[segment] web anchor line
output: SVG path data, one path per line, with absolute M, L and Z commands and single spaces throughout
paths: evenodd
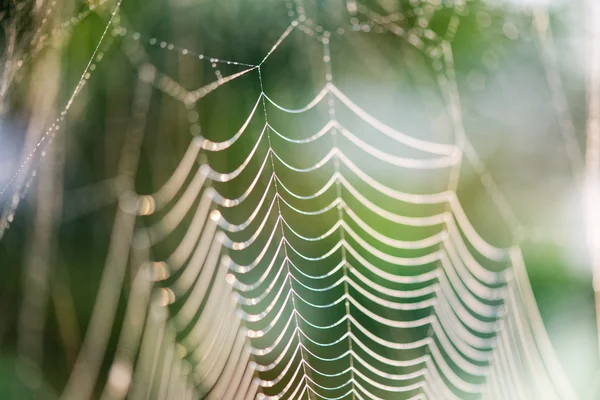
M 91 77 L 91 66 L 102 60 L 104 53 L 108 48 L 110 41 L 103 47 L 101 47 L 118 13 L 122 0 L 119 0 L 116 4 L 93 52 L 79 80 L 59 116 L 42 135 L 33 148 L 27 155 L 19 166 L 14 174 L 0 191 L 0 197 L 12 186 L 15 180 L 17 185 L 10 199 L 6 202 L 0 218 L 0 240 L 8 227 L 20 202 L 20 198 L 24 195 L 22 186 L 23 182 L 17 181 L 20 176 L 25 174 L 25 170 L 29 168 L 34 161 L 34 158 L 40 150 L 42 158 L 45 154 L 42 147 L 51 145 L 54 136 L 59 132 L 65 118 L 74 100 L 78 95 Z M 35 165 L 32 174 L 32 178 L 36 176 Z

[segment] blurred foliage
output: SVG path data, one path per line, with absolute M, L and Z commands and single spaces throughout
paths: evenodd
M 465 10 L 453 46 L 466 132 L 524 225 L 543 232 L 541 241 L 525 233 L 524 256 L 540 309 L 566 372 L 581 394 L 590 390 L 589 382 L 598 365 L 591 275 L 584 244 L 581 209 L 573 198 L 577 187 L 571 174 L 531 24 L 531 12 L 512 6 L 495 7 L 476 1 Z M 126 55 L 132 32 L 215 57 L 258 64 L 290 22 L 284 0 L 241 1 L 227 0 L 123 0 L 119 18 L 127 33 L 108 31 L 114 42 L 71 109 L 59 142 L 66 157 L 64 169 L 64 210 L 52 263 L 50 292 L 68 290 L 74 302 L 79 331 L 85 333 L 104 263 L 115 212 L 115 203 L 79 214 L 90 199 L 75 197 L 76 189 L 115 177 L 139 69 Z M 333 82 L 374 116 L 411 135 L 450 143 L 454 138 L 432 66 L 420 51 L 390 33 L 375 31 L 332 36 Z M 175 169 L 191 138 L 189 111 L 198 112 L 201 134 L 213 140 L 227 139 L 244 123 L 260 92 L 256 73 L 250 73 L 212 92 L 191 110 L 157 90 L 153 91 L 136 182 L 137 192 L 148 193 L 157 189 Z M 43 398 L 22 383 L 16 360 L 24 262 L 35 211 L 35 185 L 0 244 L 0 398 Z M 290 108 L 303 107 L 325 84 L 321 44 L 295 31 L 263 66 L 264 90 L 277 102 Z M 97 44 L 114 4 L 111 0 L 71 28 L 66 38 L 42 51 L 32 64 L 44 63 L 44 52 L 60 52 L 60 95 L 56 110 L 68 100 Z M 566 3 L 550 9 L 557 42 L 566 93 L 578 132 L 584 132 L 585 82 L 578 68 L 582 30 L 576 23 L 578 8 Z M 509 245 L 511 237 L 470 165 L 463 166 L 458 194 L 476 228 L 494 244 Z M 189 89 L 200 87 L 215 80 L 215 68 L 210 62 L 140 40 L 151 64 Z M 72 365 L 60 336 L 54 299 L 49 302 L 44 340 L 43 397 L 54 398 L 64 386 Z M 0 148 L 10 141 L 14 158 L 23 146 L 28 105 L 19 98 L 34 84 L 25 78 L 15 83 L 10 100 L 12 110 L 2 116 L 4 131 L 0 136 Z M 342 1 L 307 1 L 307 12 L 316 24 L 334 32 L 340 27 L 350 28 L 350 17 Z M 269 115 L 269 123 L 288 136 L 305 137 L 317 131 L 328 114 L 325 106 L 314 115 L 294 117 Z M 231 154 L 210 154 L 208 160 L 217 171 L 232 170 L 254 142 L 264 121 L 257 119 Z M 430 191 L 444 186 L 444 177 L 389 177 L 389 183 L 413 191 Z M 275 150 L 295 165 L 310 165 L 326 154 L 297 154 L 274 140 Z M 53 14 L 59 23 L 86 9 L 87 4 L 60 0 Z M 325 182 L 308 182 L 282 171 L 281 178 L 307 194 Z M 443 36 L 454 11 L 448 10 L 434 17 L 431 28 Z M 411 2 L 372 2 L 368 5 L 385 13 L 381 4 L 396 4 L 399 13 L 411 7 Z M 2 187 L 15 172 L 16 161 L 0 173 Z M 317 221 L 303 232 L 323 232 L 331 221 Z M 509 39 L 502 29 L 508 22 L 518 29 L 519 38 Z M 240 71 L 240 66 L 219 64 L 218 69 L 225 76 Z M 235 186 L 218 185 L 218 189 L 231 197 L 239 195 Z M 119 330 L 116 324 L 108 351 L 113 351 Z M 128 291 L 124 291 L 118 311 L 122 317 Z M 223 211 L 226 217 L 236 222 L 243 218 Z

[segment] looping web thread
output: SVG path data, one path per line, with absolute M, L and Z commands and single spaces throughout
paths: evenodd
M 171 44 L 133 33 L 130 39 L 210 61 L 243 67 L 241 71 L 190 92 L 145 61 L 140 61 L 136 114 L 129 138 L 142 132 L 151 94 L 151 85 L 189 106 L 210 92 L 246 74 L 255 73 L 261 90 L 248 118 L 230 139 L 219 143 L 200 136 L 195 137 L 171 177 L 155 194 L 140 195 L 133 192 L 132 179 L 118 198 L 119 208 L 99 291 L 88 334 L 63 396 L 67 399 L 89 398 L 96 384 L 128 262 L 134 275 L 123 326 L 101 398 L 174 398 L 243 399 L 260 398 L 359 399 L 408 398 L 572 399 L 576 398 L 556 360 L 534 300 L 519 247 L 500 248 L 487 243 L 472 226 L 455 192 L 463 156 L 472 163 L 510 228 L 519 236 L 517 220 L 464 133 L 449 41 L 458 24 L 455 18 L 443 40 L 427 29 L 407 30 L 352 0 L 347 3 L 351 14 L 367 16 L 372 24 L 382 26 L 425 52 L 438 66 L 438 79 L 452 118 L 457 143 L 451 145 L 421 140 L 388 126 L 364 110 L 335 85 L 330 47 L 333 34 L 307 20 L 301 0 L 286 2 L 292 22 L 258 65 L 205 57 Z M 326 84 L 305 107 L 293 110 L 277 103 L 263 89 L 263 65 L 285 40 L 297 30 L 322 43 Z M 348 145 L 397 174 L 411 170 L 448 171 L 448 189 L 440 193 L 412 194 L 390 187 L 365 171 L 351 153 L 343 151 Z M 226 151 L 244 136 L 252 120 L 263 114 L 265 119 L 257 140 L 236 168 L 226 173 L 195 162 L 201 153 Z M 291 138 L 270 125 L 267 111 L 294 115 L 308 112 L 327 101 L 328 119 L 324 126 L 306 139 Z M 380 134 L 423 155 L 419 158 L 401 157 L 371 145 L 337 119 L 341 106 Z M 300 151 L 310 151 L 330 135 L 332 146 L 322 159 L 309 166 L 294 166 L 270 141 L 275 138 Z M 417 218 L 390 211 L 369 198 L 364 188 L 396 204 L 441 205 L 445 211 Z M 233 184 L 250 165 L 258 165 L 256 176 L 238 198 L 228 198 L 206 184 L 211 181 Z M 332 165 L 334 171 L 321 188 L 312 193 L 297 193 L 286 180 L 291 176 L 310 177 Z M 380 217 L 391 229 L 437 228 L 434 234 L 418 240 L 402 240 L 386 235 L 368 222 Z M 333 214 L 335 222 L 316 236 L 305 235 L 290 216 L 309 219 Z M 152 260 L 152 249 L 185 223 L 184 236 L 164 260 Z M 217 208 L 232 209 L 259 198 L 242 223 L 229 222 Z M 146 228 L 135 229 L 135 221 L 154 214 L 161 217 Z M 331 203 L 317 210 L 313 200 L 327 197 Z M 122 165 L 130 165 L 134 152 L 123 153 Z M 66 107 L 66 112 L 82 87 L 78 85 Z M 126 35 L 128 30 L 117 25 L 114 35 Z M 330 247 L 317 255 L 308 249 Z M 422 15 L 426 24 L 431 12 Z M 325 243 L 318 248 L 306 244 Z

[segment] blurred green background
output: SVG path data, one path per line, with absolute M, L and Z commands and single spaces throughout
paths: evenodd
M 56 398 L 64 387 L 94 303 L 110 237 L 116 206 L 107 187 L 80 190 L 116 176 L 139 67 L 128 55 L 141 45 L 149 62 L 190 90 L 203 86 L 218 78 L 244 70 L 242 66 L 217 64 L 159 46 L 162 41 L 209 56 L 253 64 L 260 61 L 290 23 L 289 10 L 284 0 L 123 0 L 118 22 L 126 31 L 110 29 L 108 34 L 114 41 L 69 112 L 65 126 L 54 142 L 63 161 L 63 206 L 50 261 L 48 313 L 44 332 L 41 392 L 24 383 L 16 363 L 19 317 L 28 247 L 35 222 L 36 194 L 35 182 L 0 244 L 0 398 Z M 465 131 L 524 227 L 523 249 L 527 268 L 544 322 L 567 375 L 583 399 L 596 396 L 593 382 L 598 372 L 598 351 L 590 265 L 585 244 L 584 220 L 577 182 L 570 168 L 560 122 L 546 77 L 547 62 L 541 52 L 532 23 L 531 3 L 471 1 L 462 11 L 461 22 L 452 44 Z M 344 1 L 305 0 L 306 14 L 317 24 L 331 31 L 333 82 L 354 101 L 378 119 L 412 136 L 448 143 L 454 140 L 448 112 L 429 59 L 401 38 L 362 21 L 353 21 Z M 198 102 L 192 109 L 156 89 L 152 94 L 135 185 L 140 194 L 155 191 L 171 175 L 193 136 L 200 133 L 214 141 L 227 139 L 243 124 L 261 92 L 255 70 L 223 86 Z M 17 169 L 32 108 L 25 99 L 38 83 L 34 69 L 51 74 L 60 83 L 54 109 L 58 111 L 68 100 L 96 46 L 115 4 L 108 1 L 48 45 L 27 65 L 5 99 L 10 108 L 3 113 L 0 137 L 0 185 L 4 186 Z M 296 29 L 262 67 L 264 90 L 273 100 L 288 108 L 303 107 L 325 85 L 322 44 Z M 586 29 L 582 24 L 583 5 L 565 1 L 533 6 L 548 7 L 565 95 L 579 143 L 583 147 L 586 117 L 585 98 Z M 471 166 L 464 165 L 457 193 L 476 229 L 494 245 L 510 246 L 511 235 Z M 291 117 L 268 108 L 270 124 L 290 137 L 308 137 L 327 122 L 326 103 L 310 114 Z M 264 121 L 254 119 L 242 141 L 228 154 L 210 154 L 208 160 L 216 170 L 227 171 L 235 167 L 257 138 Z M 386 177 L 403 190 L 429 192 L 444 187 L 444 176 L 407 175 Z M 328 152 L 325 148 L 304 155 L 274 139 L 274 149 L 293 165 L 309 166 Z M 58 24 L 87 9 L 89 4 L 73 1 L 59 2 L 52 14 Z M 381 14 L 410 11 L 413 1 L 363 1 Z M 329 171 L 314 181 L 304 181 L 284 172 L 279 175 L 300 191 L 310 193 L 327 181 Z M 430 28 L 443 36 L 456 10 L 447 9 L 434 15 Z M 236 197 L 251 178 L 250 174 L 237 185 L 216 185 L 220 192 Z M 326 231 L 329 221 L 311 222 L 304 227 L 306 234 Z M 64 317 L 77 323 L 69 338 L 60 335 Z M 356 127 L 350 115 L 340 111 L 338 118 Z M 117 323 L 109 348 L 113 352 L 119 327 Z M 223 213 L 232 221 L 243 221 L 245 216 Z M 122 296 L 119 311 L 122 316 L 127 295 Z M 62 294 L 68 293 L 70 306 L 64 306 Z M 10 18 L 12 6 L 8 6 L 3 22 Z M 135 32 L 141 33 L 141 40 L 132 40 Z M 156 38 L 158 45 L 151 45 L 148 38 Z M 262 156 L 253 162 L 256 171 Z M 46 67 L 51 57 L 59 59 Z

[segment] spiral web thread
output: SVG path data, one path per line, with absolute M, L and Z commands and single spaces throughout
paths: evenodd
M 131 123 L 121 157 L 117 214 L 96 302 L 86 336 L 63 396 L 68 399 L 89 398 L 97 383 L 128 265 L 133 277 L 126 313 L 102 398 L 216 399 L 285 398 L 333 399 L 424 398 L 571 399 L 576 397 L 558 364 L 535 303 L 519 247 L 498 248 L 485 241 L 471 225 L 456 193 L 462 162 L 470 162 L 516 240 L 523 234 L 519 223 L 468 140 L 462 125 L 460 101 L 453 69 L 451 38 L 458 25 L 461 3 L 422 2 L 425 19 L 446 6 L 456 10 L 444 39 L 427 29 L 407 29 L 393 16 L 382 16 L 353 0 L 347 1 L 349 12 L 404 39 L 432 59 L 452 121 L 457 143 L 443 144 L 414 138 L 383 123 L 358 106 L 335 85 L 329 47 L 332 34 L 308 22 L 301 1 L 287 2 L 292 22 L 260 63 L 254 65 L 196 55 L 207 61 L 237 66 L 240 71 L 191 92 L 147 62 L 141 43 L 146 40 L 140 33 L 130 33 L 118 20 L 118 2 L 105 29 L 139 44 L 127 55 L 140 69 Z M 158 192 L 145 196 L 134 193 L 133 180 L 153 87 L 190 106 L 219 87 L 247 74 L 254 74 L 262 89 L 244 125 L 227 141 L 215 142 L 200 136 L 195 137 L 170 178 Z M 307 35 L 322 44 L 327 83 L 306 107 L 288 110 L 263 91 L 262 66 L 291 33 Z M 413 195 L 385 185 L 358 165 L 367 158 L 399 176 L 411 170 L 448 173 L 447 191 Z M 290 138 L 269 124 L 270 113 L 302 114 L 326 102 L 329 119 L 319 131 L 305 138 Z M 227 152 L 244 136 L 252 120 L 264 120 L 258 139 L 235 169 L 222 173 L 196 161 L 202 152 Z M 371 145 L 336 117 L 341 107 L 396 144 L 412 149 L 420 158 L 402 157 Z M 285 160 L 277 146 L 295 147 L 299 153 L 321 148 L 327 139 L 331 144 L 328 153 L 314 165 L 296 166 Z M 371 191 L 401 207 L 439 205 L 443 212 L 417 217 L 394 213 L 369 199 Z M 295 193 L 282 173 L 307 180 L 329 166 L 333 172 L 324 185 L 314 193 Z M 335 223 L 319 236 L 304 236 L 285 215 L 310 221 L 334 214 Z M 422 239 L 409 241 L 387 236 L 367 223 L 375 218 L 386 223 L 383 232 L 432 228 L 436 233 Z M 238 198 L 226 198 L 207 183 L 214 182 L 231 185 L 245 172 L 255 176 Z M 153 249 L 183 224 L 187 224 L 183 238 L 164 260 L 152 260 Z M 89 66 L 101 60 L 95 52 L 65 109 L 64 115 L 89 77 Z M 246 217 L 241 224 L 228 221 L 219 210 L 239 208 Z M 334 242 L 325 253 L 311 254 L 312 243 Z M 97 48 L 103 53 L 113 39 L 103 34 Z M 144 228 L 136 228 L 149 215 L 161 217 Z M 57 124 L 43 136 L 49 143 L 59 129 Z M 163 49 L 190 53 L 164 42 Z M 354 160 L 348 147 L 363 154 Z M 314 209 L 324 198 L 329 205 Z

